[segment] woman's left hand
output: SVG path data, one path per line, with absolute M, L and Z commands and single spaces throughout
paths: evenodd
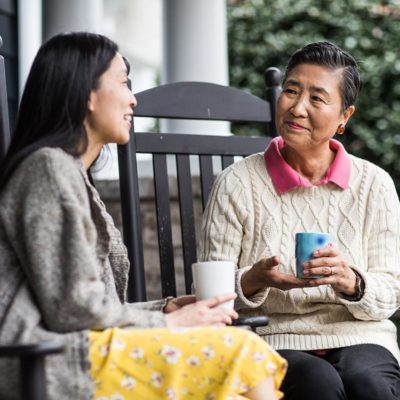
M 196 296 L 194 295 L 185 295 L 175 298 L 169 299 L 164 307 L 163 311 L 166 313 L 170 313 L 175 311 L 179 309 L 188 304 L 190 304 L 196 302 Z
M 320 278 L 310 279 L 310 286 L 317 286 L 325 284 L 330 284 L 334 291 L 342 293 L 349 296 L 355 295 L 357 291 L 356 282 L 356 274 L 352 268 L 350 268 L 343 255 L 335 248 L 331 246 L 328 246 L 313 252 L 315 258 L 304 263 L 304 274 L 306 278 L 309 275 L 318 275 L 323 276 Z

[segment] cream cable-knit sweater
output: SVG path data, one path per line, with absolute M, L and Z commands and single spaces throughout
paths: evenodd
M 268 327 L 259 329 L 258 333 L 276 349 L 290 349 L 307 350 L 333 348 L 365 343 L 372 343 L 384 346 L 400 361 L 400 352 L 397 344 L 395 325 L 388 319 L 400 305 L 400 216 L 399 203 L 392 179 L 380 168 L 364 160 L 351 156 L 351 175 L 348 189 L 342 190 L 332 183 L 308 188 L 299 187 L 282 195 L 278 195 L 266 170 L 262 154 L 255 154 L 233 165 L 221 173 L 214 184 L 203 219 L 199 253 L 199 260 L 233 260 L 238 266 L 236 308 L 245 314 L 266 314 L 271 318 Z M 360 273 L 366 283 L 365 294 L 359 302 L 346 301 L 338 295 L 327 285 L 313 288 L 295 289 L 284 291 L 268 287 L 249 298 L 244 297 L 239 283 L 243 273 L 261 258 L 279 255 L 281 262 L 279 267 L 282 272 L 295 274 L 295 249 L 294 234 L 300 231 L 315 231 L 330 232 L 336 245 L 346 256 L 351 267 Z

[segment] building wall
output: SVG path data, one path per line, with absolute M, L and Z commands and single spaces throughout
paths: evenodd
M 0 50 L 0 54 L 4 57 L 5 61 L 6 77 L 7 85 L 8 101 L 11 129 L 14 125 L 18 103 L 18 46 L 17 23 L 17 0 L 0 0 L 0 35 L 3 41 L 3 45 Z

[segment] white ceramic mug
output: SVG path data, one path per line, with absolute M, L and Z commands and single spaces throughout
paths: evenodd
M 219 295 L 233 293 L 235 290 L 235 275 L 236 265 L 231 261 L 205 261 L 192 264 L 193 283 L 197 300 L 207 299 Z M 221 307 L 233 309 L 234 304 L 234 300 L 233 300 L 220 304 Z

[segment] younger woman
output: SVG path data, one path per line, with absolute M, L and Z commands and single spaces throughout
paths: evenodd
M 46 374 L 48 399 L 114 399 L 221 399 L 246 397 L 252 399 L 275 399 L 281 396 L 278 390 L 285 371 L 285 361 L 254 334 L 241 329 L 225 327 L 238 314 L 214 306 L 233 298 L 234 294 L 197 302 L 190 296 L 175 299 L 133 304 L 127 303 L 125 297 L 129 265 L 121 238 L 91 182 L 90 169 L 107 143 L 127 144 L 136 100 L 127 85 L 128 68 L 113 42 L 103 36 L 89 33 L 72 33 L 55 36 L 42 46 L 33 63 L 22 98 L 16 127 L 8 153 L 0 169 L 0 344 L 33 342 L 47 339 L 64 341 L 67 349 L 60 355 L 48 357 Z M 0 360 L 0 399 L 17 399 L 16 363 Z

